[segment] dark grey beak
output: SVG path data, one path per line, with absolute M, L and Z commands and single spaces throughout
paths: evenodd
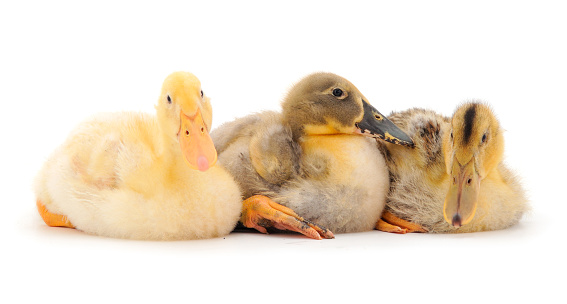
M 355 125 L 363 135 L 379 138 L 385 141 L 395 144 L 413 147 L 414 144 L 410 137 L 371 105 L 367 102 L 363 100 L 363 107 L 364 115 L 362 120 Z

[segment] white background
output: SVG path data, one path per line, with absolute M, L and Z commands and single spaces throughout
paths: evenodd
M 454 1 L 388 1 L 372 3 L 352 1 L 213 2 L 209 1 L 151 4 L 114 1 L 79 2 L 41 1 L 0 3 L 1 201 L 0 297 L 2 303 L 175 302 L 336 302 L 443 302 L 454 303 L 532 301 L 536 303 L 565 299 L 565 204 L 565 105 L 567 101 L 567 8 L 559 1 L 470 1 L 465 4 Z M 77 123 L 94 113 L 127 110 L 153 112 L 163 79 L 176 69 L 196 73 L 213 102 L 215 127 L 236 117 L 267 109 L 276 109 L 290 85 L 312 71 L 330 71 L 348 78 L 384 114 L 413 107 L 428 107 L 449 116 L 460 102 L 475 98 L 491 103 L 506 131 L 506 162 L 522 176 L 533 209 L 518 226 L 503 231 L 458 235 L 392 235 L 376 231 L 339 235 L 333 240 L 316 241 L 288 234 L 233 233 L 224 238 L 198 241 L 150 242 L 109 239 L 87 235 L 76 230 L 46 227 L 36 212 L 32 181 L 44 160 Z

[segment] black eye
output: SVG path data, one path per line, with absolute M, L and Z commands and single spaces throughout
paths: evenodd
M 200 91 L 201 97 L 202 99 L 204 95 L 204 94 L 202 90 Z
M 335 88 L 332 92 L 332 93 L 335 97 L 339 97 L 343 96 L 343 91 L 341 89 L 337 88 Z
M 452 141 L 453 139 L 453 133 L 451 130 L 450 137 Z
M 482 138 L 482 143 L 485 143 L 487 139 L 487 134 L 485 133 Z
M 171 104 L 172 102 L 172 101 L 169 95 L 168 94 L 167 99 L 168 103 Z

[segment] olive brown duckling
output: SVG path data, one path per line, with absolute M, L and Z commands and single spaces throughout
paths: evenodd
M 241 220 L 245 226 L 265 233 L 270 226 L 277 229 L 296 231 L 315 239 L 335 237 L 332 232 L 339 233 L 373 230 L 381 214 L 389 187 L 388 170 L 383 158 L 376 146 L 375 138 L 402 145 L 413 145 L 410 138 L 370 104 L 357 88 L 347 80 L 332 73 L 314 73 L 304 78 L 292 87 L 282 103 L 282 112 L 264 112 L 247 116 L 222 125 L 210 133 L 219 154 L 219 161 L 236 179 L 245 198 Z

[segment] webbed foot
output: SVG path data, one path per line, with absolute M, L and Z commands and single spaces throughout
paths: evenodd
M 43 203 L 38 199 L 36 203 L 38 210 L 39 213 L 46 224 L 51 227 L 60 227 L 75 228 L 68 219 L 67 216 L 52 213 L 48 211 Z
M 381 218 L 376 225 L 376 229 L 385 232 L 402 234 L 416 232 L 429 232 L 425 228 L 418 224 L 407 221 L 397 217 L 388 211 L 384 211 Z
M 333 233 L 327 229 L 316 225 L 298 215 L 291 209 L 281 205 L 273 201 L 268 197 L 260 195 L 256 195 L 244 200 L 241 219 L 242 224 L 249 228 L 253 228 L 263 233 L 267 233 L 266 227 L 273 227 L 280 230 L 288 230 L 298 232 L 310 238 L 317 239 L 327 238 L 328 239 L 334 238 Z

